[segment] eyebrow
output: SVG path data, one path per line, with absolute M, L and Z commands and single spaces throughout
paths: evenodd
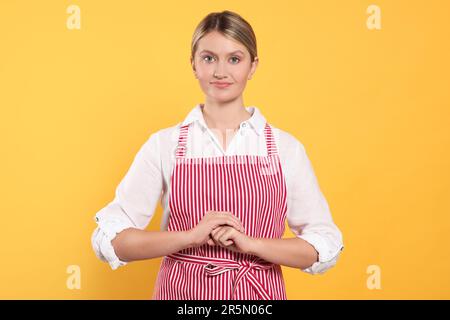
M 235 50 L 237 51 L 230 52 L 229 55 L 236 53 L 241 53 L 243 56 L 244 54 L 245 53 L 240 50 Z M 208 52 L 216 55 L 217 54 L 209 50 L 203 50 L 199 53 Z

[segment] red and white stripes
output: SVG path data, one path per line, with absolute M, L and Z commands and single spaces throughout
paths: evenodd
M 176 160 L 172 173 L 169 200 L 170 213 L 168 231 L 178 231 L 189 230 L 196 226 L 207 211 L 229 211 L 240 219 L 248 236 L 262 238 L 281 238 L 284 232 L 287 207 L 286 185 L 271 128 L 266 122 L 265 131 L 268 156 L 237 155 L 203 158 L 185 158 L 189 125 L 181 127 L 176 155 Z M 195 248 L 189 248 L 163 258 L 156 282 L 153 299 L 222 299 L 244 299 L 248 300 L 261 299 L 286 299 L 285 287 L 280 265 L 272 264 L 253 255 L 233 252 L 225 248 L 206 245 Z

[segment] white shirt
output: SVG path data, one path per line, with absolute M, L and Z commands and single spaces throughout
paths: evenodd
M 111 243 L 116 234 L 129 227 L 141 229 L 145 229 L 151 221 L 158 201 L 164 209 L 161 224 L 161 230 L 167 230 L 170 211 L 168 204 L 169 197 L 171 170 L 174 164 L 180 126 L 190 124 L 186 148 L 186 157 L 215 157 L 225 155 L 257 155 L 268 156 L 264 132 L 266 120 L 257 107 L 253 106 L 245 107 L 252 117 L 242 122 L 237 132 L 231 139 L 225 152 L 217 137 L 206 124 L 201 109 L 201 104 L 197 104 L 180 124 L 153 132 L 137 153 L 128 171 L 116 189 L 115 198 L 103 208 L 97 212 L 94 218 L 98 225 L 94 231 L 91 239 L 94 252 L 99 259 L 109 263 L 112 269 L 128 264 L 118 258 Z M 287 218 L 288 226 L 295 235 L 311 244 L 319 254 L 319 261 L 302 271 L 312 274 L 323 273 L 335 265 L 343 246 L 342 234 L 333 221 L 328 204 L 319 186 L 312 166 L 302 143 L 292 135 L 275 127 L 271 125 L 287 186 Z

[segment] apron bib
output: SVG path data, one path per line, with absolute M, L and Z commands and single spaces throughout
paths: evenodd
M 189 124 L 180 128 L 175 164 L 172 171 L 169 204 L 170 213 L 168 231 L 186 231 L 195 227 L 207 211 L 229 211 L 240 219 L 247 235 L 259 238 L 283 238 L 287 208 L 287 195 L 285 181 L 271 128 L 267 122 L 264 129 L 268 156 L 238 155 L 198 158 L 185 158 Z M 152 299 L 159 300 L 287 300 L 281 265 L 271 263 L 253 255 L 234 252 L 222 247 L 205 244 L 196 248 L 188 248 L 164 257 L 156 280 Z

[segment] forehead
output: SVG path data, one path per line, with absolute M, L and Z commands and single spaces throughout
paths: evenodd
M 247 50 L 245 46 L 239 42 L 224 35 L 216 31 L 214 31 L 209 33 L 204 36 L 198 41 L 198 45 L 197 50 L 199 53 L 203 51 L 208 51 L 212 53 L 219 54 L 223 54 L 236 53 L 246 54 Z

